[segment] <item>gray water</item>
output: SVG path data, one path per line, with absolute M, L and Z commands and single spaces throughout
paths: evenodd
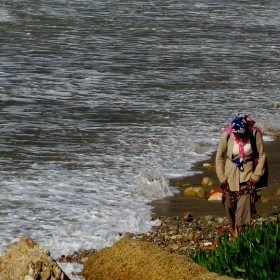
M 152 210 L 146 203 L 154 199 L 175 194 L 176 190 L 168 186 L 168 178 L 194 174 L 191 168 L 198 160 L 207 160 L 216 147 L 221 133 L 239 111 L 250 115 L 265 134 L 265 140 L 270 140 L 279 133 L 280 99 L 279 91 L 280 5 L 279 1 L 180 1 L 61 1 L 10 1 L 2 0 L 0 4 L 0 150 L 1 201 L 0 206 L 0 250 L 3 254 L 7 247 L 23 235 L 29 235 L 49 249 L 55 257 L 80 249 L 99 248 L 112 245 L 125 231 L 142 232 L 149 230 L 152 225 L 150 218 Z

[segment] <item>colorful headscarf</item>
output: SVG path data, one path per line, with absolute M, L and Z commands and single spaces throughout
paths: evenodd
M 262 134 L 261 130 L 258 127 L 254 126 L 255 122 L 254 120 L 253 120 L 248 116 L 242 113 L 239 113 L 236 118 L 232 121 L 231 125 L 227 128 L 228 133 L 234 140 L 239 146 L 239 152 L 243 159 L 245 164 L 247 162 L 247 158 L 244 149 L 244 147 L 247 143 L 250 138 L 251 134 L 253 130 L 257 130 Z M 245 134 L 247 131 L 248 133 L 247 137 L 242 139 L 242 142 L 238 140 L 238 139 L 235 134 L 236 133 Z
M 237 133 L 244 134 L 249 131 L 248 130 L 249 127 L 255 124 L 255 121 L 254 121 L 250 118 L 242 113 L 239 113 L 236 118 L 232 121 L 231 126 L 232 124 L 232 133 Z

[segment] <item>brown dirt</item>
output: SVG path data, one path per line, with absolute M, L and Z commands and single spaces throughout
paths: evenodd
M 109 248 L 103 249 L 99 252 L 91 256 L 85 264 L 83 272 L 84 277 L 88 280 L 114 280 L 119 279 L 126 280 L 130 279 L 137 280 L 161 280 L 165 279 L 172 280 L 187 280 L 226 279 L 233 279 L 225 276 L 220 276 L 214 273 L 209 272 L 208 270 L 194 263 L 194 261 L 185 256 L 179 255 L 175 255 L 168 253 L 152 243 L 134 240 L 128 238 L 124 238 Z

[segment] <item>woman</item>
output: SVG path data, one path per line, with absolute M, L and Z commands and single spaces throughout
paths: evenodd
M 219 144 L 216 156 L 216 171 L 224 193 L 224 203 L 228 220 L 229 220 L 230 230 L 233 236 L 237 237 L 243 226 L 250 224 L 252 211 L 251 208 L 252 198 L 252 194 L 255 193 L 255 186 L 264 173 L 266 157 L 264 150 L 262 135 L 261 131 L 256 127 L 254 126 L 255 122 L 247 116 L 243 114 L 238 114 L 226 131 L 222 135 Z M 254 159 L 258 156 L 258 163 L 256 167 L 254 167 Z

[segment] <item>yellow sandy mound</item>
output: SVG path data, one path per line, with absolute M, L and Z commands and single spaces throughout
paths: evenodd
M 148 242 L 138 241 L 127 238 L 123 238 L 119 242 L 115 243 L 112 247 L 103 249 L 99 252 L 91 256 L 85 264 L 82 275 L 83 274 L 86 280 L 91 280 L 95 279 L 102 280 L 129 280 L 184 280 L 190 279 L 194 280 L 219 279 L 233 279 L 225 276 L 220 276 L 214 273 L 209 272 L 207 269 L 198 265 L 191 259 L 185 256 L 172 254 L 165 251 L 153 244 Z

